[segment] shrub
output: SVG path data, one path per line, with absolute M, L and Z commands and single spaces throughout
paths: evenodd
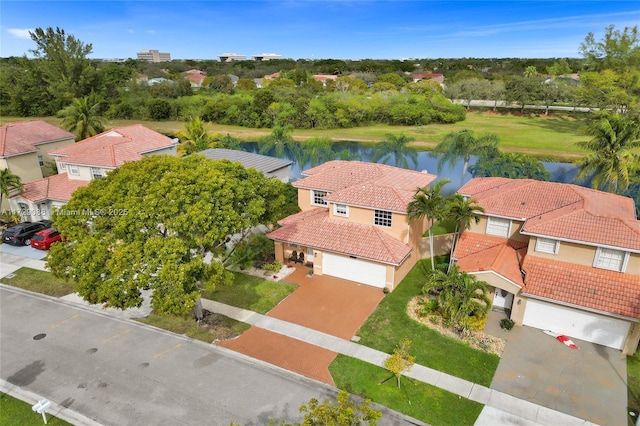
M 276 273 L 279 272 L 282 267 L 282 263 L 278 261 L 276 261 L 269 263 L 265 263 L 262 267 L 264 270 L 269 271 Z
M 438 310 L 439 305 L 437 300 L 425 300 L 418 303 L 418 309 L 416 309 L 416 314 L 421 317 L 423 317 L 435 312 Z
M 512 329 L 514 327 L 515 323 L 514 321 L 508 318 L 503 318 L 500 322 L 500 324 L 501 328 L 508 331 Z

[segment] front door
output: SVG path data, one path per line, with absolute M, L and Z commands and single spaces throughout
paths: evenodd
M 513 299 L 514 295 L 507 291 L 499 288 L 495 288 L 495 293 L 493 303 L 493 308 L 500 308 L 504 310 L 510 310 L 512 307 Z
M 312 248 L 308 248 L 306 258 L 307 262 L 312 263 L 313 263 L 314 255 L 314 251 Z

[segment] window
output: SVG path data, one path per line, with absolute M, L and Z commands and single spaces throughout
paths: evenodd
M 554 254 L 558 254 L 559 245 L 559 241 L 557 240 L 546 238 L 542 238 L 538 237 L 536 241 L 535 251 Z
M 348 206 L 344 204 L 334 204 L 334 215 L 339 216 L 348 217 Z
M 77 166 L 75 165 L 71 165 L 70 163 L 69 168 L 69 173 L 73 175 L 79 175 L 79 170 Z
M 509 235 L 511 224 L 511 220 L 502 218 L 488 217 L 488 220 L 486 230 L 486 234 L 500 236 L 504 237 L 508 237 Z
M 388 211 L 379 210 L 375 210 L 374 213 L 374 224 L 380 226 L 391 227 L 392 223 L 392 213 Z
M 328 202 L 324 200 L 324 196 L 325 196 L 329 193 L 326 191 L 312 190 L 311 193 L 312 198 L 311 203 L 312 205 L 323 206 L 327 206 Z
M 102 170 L 103 169 L 91 167 L 92 176 L 93 178 L 98 179 L 99 179 L 105 176 L 104 175 Z
M 45 164 L 42 156 L 38 156 L 38 160 L 39 164 L 40 167 L 44 167 Z
M 67 164 L 62 162 L 60 162 L 59 165 L 60 170 L 66 170 L 67 168 Z
M 622 272 L 623 272 L 626 266 L 628 253 L 620 250 L 608 249 L 600 247 L 596 250 L 596 255 L 594 263 L 594 267 Z

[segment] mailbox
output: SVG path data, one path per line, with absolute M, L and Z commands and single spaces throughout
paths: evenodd
M 46 425 L 47 423 L 46 416 L 47 410 L 51 405 L 51 401 L 50 401 L 46 399 L 42 399 L 32 406 L 32 410 L 35 412 L 42 414 L 43 420 Z

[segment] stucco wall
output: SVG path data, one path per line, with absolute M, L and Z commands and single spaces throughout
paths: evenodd
M 523 226 L 523 222 L 514 220 L 511 221 L 510 233 L 508 238 L 513 239 L 517 241 L 528 241 L 529 237 L 524 235 L 520 234 L 520 230 Z M 488 221 L 488 216 L 481 216 L 480 220 L 477 224 L 472 220 L 470 224 L 470 231 L 475 233 L 482 234 L 486 234 L 486 230 Z
M 46 163 L 51 162 L 55 162 L 55 157 L 48 154 L 48 152 L 61 147 L 69 145 L 75 143 L 75 139 L 72 137 L 70 138 L 44 144 L 39 144 L 37 147 L 38 151 L 37 155 L 42 156 L 46 166 L 41 168 L 42 173 L 43 177 L 48 177 L 55 173 L 53 168 L 47 167 Z
M 280 180 L 285 183 L 290 182 L 291 166 L 287 167 L 283 168 L 267 174 L 268 177 L 274 177 Z
M 29 182 L 41 179 L 43 178 L 42 171 L 38 162 L 38 154 L 34 152 L 22 155 L 6 158 L 6 164 L 11 172 L 21 178 L 23 184 Z
M 438 256 L 449 255 L 451 251 L 451 247 L 453 242 L 453 238 L 455 234 L 447 234 L 443 235 L 433 236 L 434 244 L 434 256 Z M 430 247 L 430 243 L 429 238 L 427 235 L 426 237 L 422 237 L 419 246 L 420 258 L 428 258 L 431 256 Z

